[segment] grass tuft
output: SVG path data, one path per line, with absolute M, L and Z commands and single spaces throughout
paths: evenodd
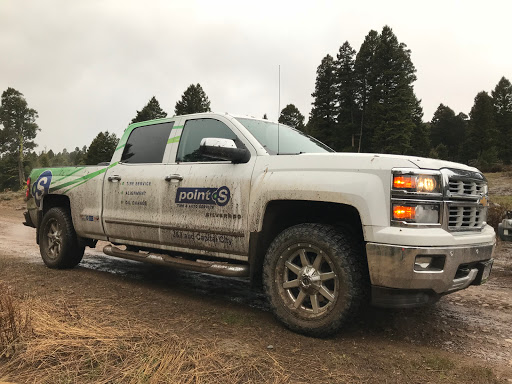
M 11 289 L 5 284 L 0 282 L 0 358 L 9 358 L 14 354 L 23 336 L 30 327 L 30 319 L 28 311 L 23 311 L 19 302 L 15 297 Z
M 35 371 L 38 371 L 38 382 L 43 383 L 74 382 L 89 383 L 205 383 L 219 382 L 240 383 L 256 383 L 265 382 L 278 384 L 289 382 L 289 376 L 282 367 L 268 355 L 247 353 L 241 358 L 240 353 L 232 348 L 225 348 L 216 340 L 189 339 L 170 333 L 156 331 L 141 323 L 128 323 L 114 326 L 105 321 L 91 318 L 85 315 L 84 305 L 80 304 L 80 314 L 73 306 L 60 302 L 61 310 L 38 302 L 32 309 L 33 317 L 34 337 L 27 341 L 24 350 L 13 357 L 7 365 L 8 370 L 21 382 L 30 381 Z

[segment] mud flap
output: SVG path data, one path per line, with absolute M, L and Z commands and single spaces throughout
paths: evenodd
M 24 214 L 25 222 L 22 224 L 29 227 L 36 228 L 36 227 L 32 221 L 32 220 L 28 211 L 25 211 Z

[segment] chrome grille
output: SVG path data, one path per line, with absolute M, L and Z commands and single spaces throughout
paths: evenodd
M 452 196 L 467 197 L 475 196 L 479 196 L 485 193 L 485 187 L 486 183 L 483 181 L 456 179 L 449 179 L 449 191 Z
M 446 177 L 445 199 L 446 203 L 445 220 L 447 220 L 447 227 L 449 231 L 468 231 L 481 229 L 484 225 L 487 219 L 487 209 L 486 205 L 487 189 L 487 182 L 485 178 L 481 173 L 456 169 L 446 169 L 442 171 Z
M 455 231 L 478 229 L 482 227 L 486 219 L 486 208 L 477 204 L 470 204 L 466 205 L 448 205 L 448 230 Z

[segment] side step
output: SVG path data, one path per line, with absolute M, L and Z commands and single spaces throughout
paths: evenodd
M 108 255 L 132 260 L 167 266 L 180 269 L 184 269 L 204 273 L 229 277 L 249 277 L 249 266 L 241 264 L 230 264 L 226 263 L 201 260 L 194 261 L 170 256 L 162 254 L 145 253 L 128 251 L 123 250 L 111 245 L 103 247 L 103 252 Z

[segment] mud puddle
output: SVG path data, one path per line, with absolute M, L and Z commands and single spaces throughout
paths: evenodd
M 121 276 L 133 280 L 141 281 L 164 288 L 179 290 L 230 301 L 265 311 L 270 310 L 264 294 L 262 290 L 251 288 L 249 279 L 233 278 L 203 274 L 197 272 L 180 270 L 107 256 L 96 250 L 88 249 L 79 267 Z

